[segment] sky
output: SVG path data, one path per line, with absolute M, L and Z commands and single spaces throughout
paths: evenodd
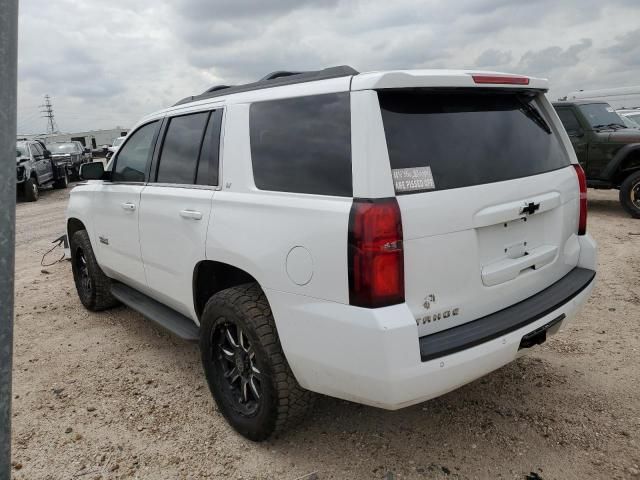
M 334 65 L 349 65 L 360 71 L 419 68 L 442 68 L 505 71 L 549 78 L 551 86 L 549 96 L 555 100 L 573 90 L 633 86 L 640 84 L 640 0 L 361 0 L 21 0 L 19 22 L 18 104 L 18 133 L 46 132 L 46 122 L 39 110 L 45 93 L 51 96 L 57 127 L 63 132 L 131 126 L 142 116 L 172 104 L 186 96 L 198 94 L 213 85 L 242 83 L 256 80 L 275 70 L 315 70 Z

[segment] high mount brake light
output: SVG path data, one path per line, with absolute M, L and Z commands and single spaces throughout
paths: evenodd
M 401 216 L 396 198 L 387 198 L 383 199 L 354 199 L 350 214 L 349 223 L 348 256 L 350 305 L 368 308 L 377 308 L 404 302 L 404 259 Z
M 527 77 L 516 76 L 498 75 L 493 75 L 473 74 L 472 77 L 476 84 L 503 84 L 524 85 L 528 85 L 531 80 Z
M 586 176 L 584 171 L 579 164 L 573 164 L 578 178 L 579 187 L 580 191 L 579 204 L 579 212 L 578 235 L 585 235 L 587 226 L 587 189 Z

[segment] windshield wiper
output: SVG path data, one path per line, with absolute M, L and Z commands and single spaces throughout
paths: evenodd
M 520 98 L 517 99 L 522 106 L 520 110 L 529 118 L 548 134 L 552 134 L 550 127 L 535 107 L 534 107 L 528 102 L 524 101 Z
M 619 123 L 611 123 L 609 124 L 604 124 L 594 125 L 593 128 L 596 129 L 607 128 L 614 129 L 615 131 L 615 127 L 626 128 L 628 128 L 624 125 Z

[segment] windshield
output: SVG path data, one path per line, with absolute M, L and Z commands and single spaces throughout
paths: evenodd
M 640 125 L 630 118 L 625 116 L 621 116 L 621 118 L 626 126 L 629 128 L 640 129 Z
M 52 144 L 48 145 L 48 149 L 53 153 L 51 154 L 68 153 L 74 153 L 77 151 L 75 145 L 70 143 L 66 143 L 64 144 Z
M 28 157 L 29 155 L 26 146 L 23 144 L 19 144 L 16 148 L 16 157 Z
M 115 147 L 120 146 L 123 142 L 125 138 L 123 137 L 119 137 L 114 140 L 113 145 Z
M 596 103 L 592 104 L 580 105 L 579 108 L 590 124 L 594 128 L 611 127 L 617 125 L 624 127 L 623 122 L 617 113 L 613 109 L 612 107 L 605 103 Z

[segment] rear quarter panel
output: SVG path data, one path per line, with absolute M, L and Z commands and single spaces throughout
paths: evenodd
M 269 295 L 268 290 L 276 290 L 344 303 L 348 303 L 347 241 L 349 214 L 352 198 L 265 191 L 259 190 L 254 184 L 251 160 L 249 129 L 249 104 L 238 104 L 227 107 L 222 150 L 222 189 L 214 194 L 213 207 L 207 237 L 206 258 L 239 267 L 252 275 Z

